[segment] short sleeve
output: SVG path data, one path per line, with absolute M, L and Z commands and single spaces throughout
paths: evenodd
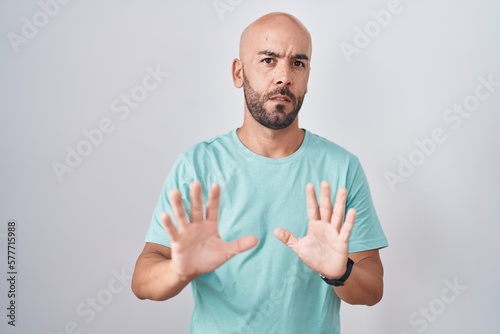
M 146 242 L 157 243 L 169 247 L 171 246 L 171 242 L 165 230 L 161 221 L 161 215 L 164 211 L 169 214 L 173 222 L 176 223 L 172 211 L 172 207 L 169 194 L 172 190 L 178 189 L 181 193 L 186 213 L 189 218 L 189 200 L 188 200 L 190 184 L 195 180 L 195 174 L 191 164 L 190 164 L 182 153 L 177 160 L 170 171 L 166 179 L 162 189 L 157 203 L 152 216 L 150 225 L 146 234 Z
M 350 237 L 349 244 L 349 251 L 351 253 L 387 247 L 388 243 L 375 210 L 366 176 L 358 159 L 354 158 L 350 164 L 346 182 L 346 186 L 348 190 L 348 197 L 346 206 L 346 210 L 354 208 L 357 214 L 355 224 Z

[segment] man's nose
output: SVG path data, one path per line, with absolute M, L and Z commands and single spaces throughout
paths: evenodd
M 276 85 L 281 86 L 287 86 L 291 85 L 292 81 L 292 78 L 291 69 L 289 65 L 283 62 L 277 66 L 275 70 L 276 75 L 276 79 L 275 81 Z

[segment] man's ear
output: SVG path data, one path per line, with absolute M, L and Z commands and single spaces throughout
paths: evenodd
M 240 59 L 235 58 L 232 63 L 232 75 L 233 83 L 236 88 L 241 88 L 243 85 L 243 74 L 242 63 Z

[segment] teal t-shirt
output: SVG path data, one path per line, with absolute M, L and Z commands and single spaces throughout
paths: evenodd
M 256 235 L 260 242 L 255 248 L 234 257 L 213 272 L 199 276 L 191 284 L 194 300 L 194 307 L 190 330 L 192 334 L 245 333 L 322 333 L 335 334 L 340 332 L 339 312 L 340 301 L 333 289 L 322 280 L 317 273 L 306 267 L 293 251 L 276 239 L 273 232 L 276 227 L 283 227 L 299 238 L 306 234 L 308 223 L 306 204 L 306 184 L 312 182 L 319 197 L 319 184 L 324 180 L 330 181 L 333 203 L 338 187 L 345 187 L 348 191 L 347 208 L 357 209 L 357 217 L 349 242 L 349 253 L 386 247 L 387 242 L 374 208 L 365 175 L 357 158 L 341 147 L 321 137 L 306 131 L 302 146 L 292 155 L 278 159 L 263 157 L 251 151 L 242 144 L 235 129 L 228 133 L 198 144 L 180 155 L 168 176 L 153 215 L 145 241 L 161 244 L 170 247 L 170 241 L 160 221 L 161 212 L 167 212 L 173 217 L 168 193 L 175 188 L 181 191 L 188 216 L 189 212 L 189 185 L 197 179 L 203 185 L 203 198 L 205 204 L 211 184 L 218 183 L 221 188 L 219 231 L 222 238 L 228 242 L 247 235 Z

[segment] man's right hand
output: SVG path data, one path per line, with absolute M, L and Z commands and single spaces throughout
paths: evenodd
M 171 191 L 170 197 L 172 204 L 173 214 L 177 222 L 177 227 L 173 224 L 169 214 L 163 213 L 162 220 L 165 228 L 171 240 L 171 268 L 180 279 L 190 281 L 202 274 L 210 272 L 219 267 L 235 255 L 250 249 L 257 245 L 258 239 L 254 236 L 246 236 L 231 242 L 226 242 L 221 239 L 218 230 L 218 224 L 220 189 L 219 185 L 213 185 L 210 190 L 206 206 L 206 215 L 204 219 L 203 212 L 202 189 L 200 182 L 192 182 L 190 189 L 190 208 L 191 223 L 187 218 L 181 195 L 178 190 Z

